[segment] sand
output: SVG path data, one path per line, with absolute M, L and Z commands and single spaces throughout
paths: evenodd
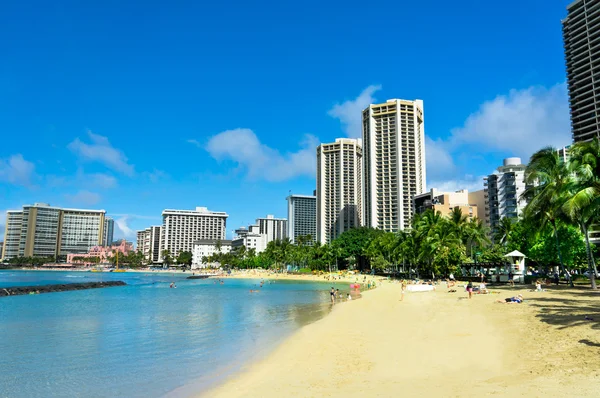
M 455 293 L 447 293 L 444 285 L 434 292 L 406 293 L 404 301 L 400 301 L 400 286 L 385 281 L 380 288 L 363 293 L 362 299 L 335 305 L 330 315 L 301 329 L 261 361 L 248 365 L 243 372 L 201 396 L 216 397 L 424 397 L 519 396 L 538 397 L 583 397 L 600 396 L 600 294 L 582 289 L 572 291 L 563 288 L 537 293 L 517 288 L 492 289 L 500 294 L 477 295 L 469 301 L 461 288 Z M 526 297 L 525 303 L 508 305 L 493 303 L 497 299 L 515 295 L 520 292 Z M 585 320 L 586 315 L 594 320 Z

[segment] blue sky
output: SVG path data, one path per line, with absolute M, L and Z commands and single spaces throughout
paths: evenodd
M 436 0 L 386 2 L 384 10 L 363 1 L 296 2 L 90 1 L 58 1 L 5 2 L 0 18 L 0 204 L 0 230 L 3 235 L 4 211 L 35 201 L 61 206 L 104 209 L 118 220 L 117 237 L 133 238 L 134 231 L 160 222 L 161 211 L 166 208 L 192 209 L 198 205 L 229 213 L 228 231 L 267 214 L 285 217 L 287 192 L 311 193 L 315 185 L 315 145 L 360 133 L 360 110 L 371 102 L 392 98 L 423 99 L 427 140 L 427 186 L 444 189 L 481 188 L 481 177 L 491 172 L 507 156 L 517 155 L 525 158 L 544 145 L 565 145 L 571 141 L 560 22 L 571 0 L 524 0 L 451 2 Z

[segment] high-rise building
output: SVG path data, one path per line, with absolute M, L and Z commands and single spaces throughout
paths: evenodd
M 316 196 L 302 195 L 289 195 L 286 199 L 288 203 L 288 236 L 292 243 L 296 243 L 298 241 L 298 237 L 302 236 L 303 237 L 310 236 L 310 242 L 306 243 L 314 242 L 317 236 L 316 225 Z
M 208 239 L 224 240 L 226 237 L 226 222 L 228 214 L 224 212 L 209 211 L 206 207 L 196 207 L 196 210 L 177 210 L 167 209 L 162 212 L 163 222 L 163 226 L 161 242 L 161 251 L 167 249 L 170 253 L 170 257 L 176 258 L 182 250 L 192 252 L 193 243 L 199 240 Z
M 567 7 L 568 15 L 562 22 L 568 86 L 573 140 L 575 142 L 590 140 L 595 137 L 600 137 L 600 87 L 596 83 L 600 78 L 600 69 L 596 67 L 600 59 L 600 30 L 600 0 L 576 0 Z
M 162 226 L 152 226 L 144 230 L 137 231 L 137 251 L 141 252 L 145 257 L 147 262 L 154 263 L 158 263 L 160 258 L 161 246 Z
M 287 233 L 288 223 L 287 219 L 283 218 L 276 218 L 272 215 L 268 215 L 264 218 L 256 218 L 256 225 L 258 225 L 260 234 L 265 234 L 267 237 L 267 242 L 278 240 L 282 240 L 286 238 L 288 234 Z
M 381 104 L 373 104 L 364 110 L 362 115 L 363 131 L 363 177 L 364 184 L 363 209 L 364 225 L 393 232 L 409 228 L 413 211 L 413 197 L 424 192 L 426 184 L 423 100 L 412 101 L 397 99 L 393 99 Z
M 517 219 L 526 205 L 526 200 L 521 196 L 526 187 L 525 178 L 525 173 L 526 165 L 522 164 L 521 159 L 517 157 L 503 159 L 503 166 L 499 167 L 494 173 L 484 178 L 484 191 L 486 207 L 486 216 L 489 220 L 492 236 L 497 232 L 501 219 L 505 218 Z
M 103 241 L 102 245 L 105 246 L 111 246 L 113 242 L 114 236 L 114 219 L 111 218 L 106 216 L 105 221 L 103 233 Z
M 361 226 L 362 200 L 362 149 L 360 140 L 355 139 L 341 138 L 332 143 L 322 144 L 317 148 L 317 240 L 323 243 L 329 243 L 339 236 L 344 231 Z
M 24 205 L 22 211 L 8 211 L 5 234 L 4 260 L 16 257 L 53 257 L 87 253 L 92 247 L 102 244 L 105 221 L 105 210 L 69 209 L 54 207 L 44 203 L 36 203 L 32 205 Z

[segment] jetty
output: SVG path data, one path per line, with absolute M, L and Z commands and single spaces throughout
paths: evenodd
M 107 281 L 105 282 L 93 282 L 81 283 L 61 284 L 30 286 L 0 287 L 0 297 L 19 295 L 37 294 L 58 292 L 80 290 L 120 286 L 124 286 L 127 284 L 122 281 Z
M 206 279 L 213 275 L 208 275 L 204 274 L 202 275 L 193 275 L 186 278 L 187 279 Z

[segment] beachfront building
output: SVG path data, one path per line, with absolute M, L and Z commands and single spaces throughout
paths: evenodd
M 329 243 L 347 230 L 361 226 L 362 192 L 362 153 L 361 140 L 345 138 L 338 138 L 334 143 L 320 144 L 317 149 L 317 188 L 316 192 L 317 214 L 317 240 L 322 243 Z
M 108 246 L 112 245 L 114 237 L 114 219 L 109 217 L 105 217 L 104 227 L 103 232 L 103 240 L 102 245 L 104 246 Z
M 109 258 L 116 256 L 118 251 L 119 254 L 126 255 L 134 250 L 132 243 L 125 240 L 122 240 L 116 244 L 109 246 L 100 246 L 100 245 L 92 247 L 87 253 L 81 254 L 67 254 L 67 264 L 82 265 L 87 266 L 101 264 L 109 264 Z
M 461 190 L 454 192 L 442 192 L 432 188 L 430 191 L 419 195 L 415 195 L 414 202 L 415 211 L 418 215 L 429 209 L 435 212 L 440 212 L 442 216 L 447 217 L 451 214 L 453 210 L 457 208 L 461 210 L 462 214 L 466 216 L 470 220 L 478 216 L 477 205 L 471 202 L 470 201 L 468 190 Z
M 255 223 L 259 228 L 259 233 L 267 235 L 267 242 L 277 240 L 281 240 L 285 239 L 288 235 L 287 231 L 288 225 L 287 219 L 283 218 L 275 218 L 274 215 L 268 215 L 263 218 L 257 218 Z
M 225 240 L 226 236 L 226 221 L 229 215 L 224 212 L 211 211 L 204 207 L 196 207 L 196 210 L 179 210 L 167 209 L 162 212 L 163 221 L 161 243 L 161 251 L 168 250 L 172 258 L 177 258 L 180 252 L 187 251 L 192 252 L 194 242 L 204 239 Z M 161 257 L 159 261 L 162 261 L 162 254 Z
M 6 219 L 4 240 L 3 249 L 3 260 L 9 260 L 12 258 L 19 257 L 19 247 L 20 243 L 23 212 L 20 210 L 9 210 L 6 214 Z
M 484 188 L 476 191 L 468 193 L 468 198 L 469 202 L 477 206 L 477 213 L 476 215 L 478 219 L 483 221 L 485 225 L 489 227 L 489 220 L 486 216 L 485 192 Z
M 503 164 L 492 174 L 484 178 L 484 189 L 486 208 L 485 214 L 489 221 L 489 225 L 491 229 L 491 235 L 494 236 L 498 230 L 501 219 L 505 218 L 517 219 L 526 205 L 526 200 L 521 196 L 526 187 L 525 180 L 525 173 L 526 165 L 522 164 L 521 158 L 515 157 L 504 159 Z
M 24 205 L 21 211 L 8 211 L 5 233 L 5 260 L 16 257 L 52 257 L 65 256 L 72 253 L 85 254 L 93 247 L 97 245 L 102 245 L 105 215 L 105 210 L 70 209 L 66 208 L 53 207 L 45 203 L 36 203 L 32 205 Z
M 143 254 L 147 262 L 154 264 L 158 263 L 160 258 L 161 246 L 162 226 L 152 226 L 144 230 L 137 231 L 137 245 L 136 243 L 137 250 Z
M 392 99 L 384 103 L 370 105 L 362 113 L 363 163 L 363 172 L 362 176 L 364 189 L 363 204 L 364 225 L 390 232 L 397 232 L 410 227 L 413 210 L 413 197 L 424 192 L 426 184 L 423 100 L 412 100 Z
M 248 250 L 253 249 L 255 252 L 257 254 L 265 250 L 269 241 L 267 235 L 260 232 L 260 228 L 259 225 L 250 225 L 248 228 L 242 227 L 235 231 L 236 237 L 232 241 L 232 249 L 236 249 L 243 246 Z
M 600 1 L 594 0 L 575 0 L 567 7 L 568 15 L 562 22 L 563 28 L 563 36 L 569 96 L 573 142 L 587 141 L 600 136 L 600 120 L 598 113 L 600 106 L 600 87 L 595 82 L 600 80 L 600 70 L 596 67 L 600 57 L 600 30 Z
M 306 243 L 311 244 L 317 239 L 316 222 L 316 192 L 315 195 L 289 195 L 286 199 L 288 203 L 288 237 L 292 243 L 296 243 L 299 237 L 305 237 L 310 236 L 310 240 Z
M 197 240 L 193 245 L 192 256 L 193 254 L 192 263 L 192 269 L 205 268 L 210 267 L 217 268 L 222 265 L 217 262 L 213 262 L 205 261 L 211 256 L 217 253 L 230 253 L 232 246 L 232 240 L 227 240 L 204 239 L 202 240 Z

